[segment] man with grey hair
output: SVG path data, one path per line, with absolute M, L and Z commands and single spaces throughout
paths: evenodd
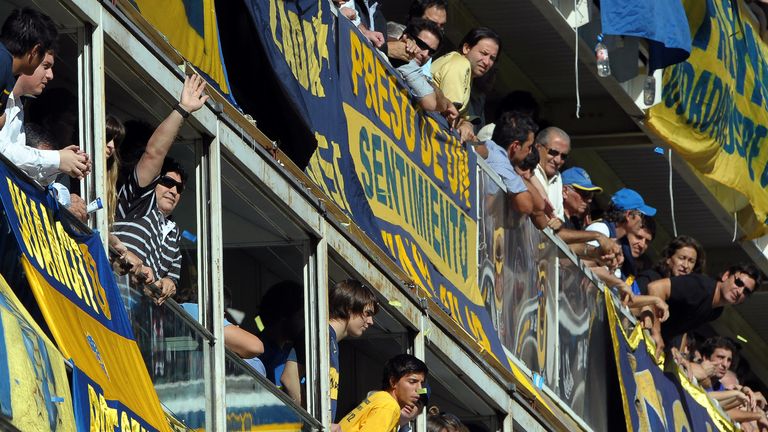
M 548 127 L 539 132 L 535 140 L 534 144 L 540 156 L 540 161 L 534 172 L 535 177 L 544 185 L 549 203 L 552 209 L 550 216 L 556 217 L 561 220 L 565 220 L 563 202 L 563 186 L 560 171 L 564 164 L 571 149 L 569 136 L 562 129 L 555 127 Z

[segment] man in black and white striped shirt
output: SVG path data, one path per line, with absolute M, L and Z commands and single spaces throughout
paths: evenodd
M 137 255 L 145 265 L 151 268 L 160 294 L 155 297 L 159 305 L 175 293 L 179 281 L 181 267 L 180 230 L 170 218 L 181 197 L 187 178 L 185 171 L 178 163 L 166 157 L 185 119 L 203 106 L 208 97 L 205 93 L 205 81 L 197 75 L 186 77 L 180 101 L 169 115 L 155 130 L 134 170 L 118 191 L 117 221 L 113 224 L 112 233 L 124 243 L 128 250 Z

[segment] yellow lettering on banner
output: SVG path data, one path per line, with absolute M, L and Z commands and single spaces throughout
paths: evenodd
M 359 92 L 358 86 L 359 78 L 362 77 L 363 67 L 362 48 L 360 39 L 350 36 L 350 56 L 352 68 L 351 75 L 353 94 L 357 96 Z
M 28 207 L 26 205 L 26 201 L 19 196 L 20 191 L 16 185 L 12 182 L 10 178 L 7 178 L 7 181 L 14 208 L 20 223 L 20 231 L 24 242 L 30 255 L 36 259 L 39 259 L 40 255 L 39 249 L 37 245 L 37 236 L 34 230 L 30 229 L 31 225 L 29 217 Z
M 465 313 L 470 330 L 472 334 L 484 350 L 490 353 L 492 353 L 491 343 L 484 329 L 481 321 L 475 312 L 470 310 L 465 305 Z
M 462 314 L 460 312 L 459 308 L 458 299 L 451 291 L 447 290 L 444 285 L 440 284 L 439 289 L 439 297 L 444 306 L 448 309 L 450 314 L 462 327 L 467 328 L 463 320 Z
M 412 243 L 411 246 L 411 252 L 414 258 L 415 264 L 418 271 L 422 277 L 426 288 L 428 288 L 431 292 L 434 291 L 434 287 L 428 267 L 429 263 L 425 260 L 423 256 L 418 249 L 416 244 Z
M 374 55 L 370 49 L 367 46 L 362 48 L 363 58 L 363 70 L 365 74 L 363 75 L 366 91 L 366 100 L 365 98 L 366 107 L 373 110 L 378 116 L 380 108 L 378 105 L 378 99 L 376 96 L 376 89 L 375 85 L 376 81 L 376 65 L 379 60 Z M 350 32 L 350 37 L 356 38 L 357 36 L 352 32 Z
M 664 423 L 666 419 L 662 403 L 654 382 L 652 374 L 649 370 L 643 370 L 634 374 L 636 385 L 636 392 L 635 399 L 639 422 L 639 430 L 647 431 L 652 430 L 651 426 L 649 408 L 654 411 L 658 418 Z
M 388 92 L 383 83 L 389 83 L 387 77 L 386 70 L 377 58 L 376 65 L 376 77 L 378 101 L 378 106 L 380 107 L 379 116 L 381 123 L 385 125 L 387 129 L 391 129 L 390 117 L 388 113 L 384 108 L 384 102 L 388 100 Z M 394 106 L 394 103 L 390 104 Z
M 278 0 L 270 0 L 269 20 L 272 39 L 275 46 L 283 55 L 295 78 L 304 89 L 309 91 L 313 96 L 324 97 L 325 93 L 322 81 L 320 77 L 324 62 L 329 63 L 329 57 L 327 43 L 328 25 L 323 23 L 321 15 L 312 17 L 311 21 L 301 19 L 296 12 L 285 10 L 285 2 Z M 277 36 L 280 29 L 280 37 Z
M 96 312 L 100 311 L 96 306 L 97 304 L 106 318 L 106 319 L 111 320 L 111 312 L 104 287 L 100 283 L 97 264 L 89 252 L 87 245 L 83 244 L 79 244 L 85 264 L 85 267 L 89 277 L 88 277 L 87 281 L 92 281 L 96 282 L 91 286 L 89 283 L 89 290 L 90 299 Z
M 672 407 L 673 413 L 674 430 L 677 432 L 690 431 L 692 430 L 690 425 L 684 408 L 680 400 L 675 400 Z
M 403 133 L 402 111 L 397 106 L 397 100 L 404 101 L 408 99 L 398 88 L 396 80 L 393 75 L 388 75 L 390 100 L 393 108 L 391 115 L 391 128 L 393 135 L 396 140 L 401 140 Z

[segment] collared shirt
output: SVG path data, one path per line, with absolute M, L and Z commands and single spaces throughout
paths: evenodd
M 535 167 L 534 174 L 535 176 L 545 188 L 548 197 L 553 207 L 555 216 L 564 221 L 563 190 L 562 178 L 559 171 L 550 180 L 547 176 L 540 164 Z
M 434 88 L 430 83 L 428 77 L 423 74 L 422 66 L 419 65 L 416 60 L 412 60 L 396 68 L 401 74 L 406 82 L 409 86 L 411 94 L 417 99 L 421 99 L 429 95 L 434 93 Z
M 490 139 L 484 142 L 488 150 L 488 157 L 486 161 L 491 168 L 501 177 L 503 183 L 507 189 L 507 193 L 519 193 L 527 191 L 527 188 L 519 174 L 514 169 L 509 159 L 507 151 Z M 495 191 L 486 191 L 490 193 L 495 193 Z
M 0 43 L 0 111 L 4 111 L 6 107 L 6 103 L 13 90 L 16 80 L 13 74 L 12 64 L 13 62 L 13 57 L 4 45 L 5 44 Z
M 139 257 L 144 263 L 152 269 L 157 279 L 167 277 L 178 285 L 180 277 L 181 267 L 180 235 L 178 226 L 164 215 L 157 207 L 155 193 L 155 187 L 161 176 L 156 177 L 150 184 L 144 187 L 139 186 L 135 169 L 126 183 L 119 189 L 118 196 L 117 220 L 113 225 L 113 233 L 125 244 L 128 249 Z
M 466 115 L 469 105 L 471 90 L 472 74 L 471 65 L 468 59 L 456 50 L 435 60 L 432 66 L 432 73 L 434 82 L 441 90 L 447 99 L 454 103 L 460 103 L 461 105 L 459 112 L 462 117 Z
M 47 185 L 53 182 L 60 172 L 59 168 L 60 160 L 59 152 L 55 150 L 39 150 L 26 145 L 26 136 L 24 128 L 24 111 L 20 100 L 11 93 L 8 98 L 5 111 L 6 123 L 0 131 L 0 152 L 10 161 L 32 178 L 42 184 Z

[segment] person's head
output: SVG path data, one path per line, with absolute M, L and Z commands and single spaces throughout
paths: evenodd
M 643 216 L 653 217 L 656 213 L 656 209 L 645 204 L 641 195 L 632 189 L 624 188 L 618 191 L 612 196 L 611 201 L 604 217 L 605 220 L 616 223 L 618 225 L 622 225 L 626 232 L 630 232 L 637 233 L 643 222 Z
M 106 140 L 105 150 L 108 164 L 110 160 L 117 161 L 119 157 L 117 149 L 119 148 L 126 134 L 125 128 L 121 121 L 112 115 L 107 115 L 105 123 L 106 132 L 105 136 Z
M 344 336 L 359 337 L 374 323 L 374 317 L 380 308 L 373 292 L 366 286 L 359 281 L 353 279 L 349 279 L 337 283 L 330 288 L 329 293 L 329 317 L 331 321 L 335 321 L 344 325 Z
M 402 407 L 401 410 L 400 421 L 397 423 L 401 426 L 415 420 L 423 411 L 428 404 L 430 391 L 428 384 L 425 382 L 419 392 L 419 398 L 415 404 L 416 405 L 407 405 Z
M 719 380 L 722 385 L 725 389 L 732 389 L 737 388 L 739 384 L 739 380 L 737 374 L 731 370 L 727 370 L 723 376 Z
M 402 38 L 411 40 L 416 44 L 419 49 L 418 53 L 413 54 L 413 57 L 419 65 L 425 64 L 436 52 L 440 45 L 442 38 L 442 32 L 438 26 L 432 21 L 420 18 L 415 18 L 410 20 L 404 31 Z
M 427 432 L 463 432 L 464 427 L 460 420 L 454 415 L 449 413 L 433 412 L 431 409 L 430 414 L 427 418 Z
M 522 177 L 527 180 L 534 176 L 534 171 L 539 162 L 539 157 L 538 152 L 530 151 L 526 157 L 518 164 L 514 166 L 515 171 Z
M 657 269 L 663 277 L 680 276 L 692 273 L 704 273 L 706 261 L 705 251 L 698 241 L 691 237 L 686 235 L 681 235 L 674 238 L 666 247 L 662 253 L 661 261 L 657 264 Z
M 758 289 L 762 281 L 762 276 L 759 270 L 752 264 L 741 264 L 732 266 L 720 276 L 719 286 L 720 296 L 723 303 L 734 305 L 742 303 Z
M 14 88 L 14 94 L 21 96 L 39 96 L 43 91 L 49 82 L 53 80 L 54 76 L 53 72 L 53 68 L 55 60 L 53 51 L 46 52 L 42 62 L 41 62 L 31 75 L 20 75 L 18 78 Z
M 640 228 L 635 232 L 627 232 L 627 238 L 632 254 L 633 258 L 638 258 L 646 252 L 655 236 L 656 231 L 656 227 L 654 219 L 646 216 L 642 216 Z
M 477 78 L 486 74 L 493 66 L 501 49 L 501 40 L 497 33 L 489 28 L 485 27 L 479 27 L 473 29 L 464 37 L 459 46 L 460 52 L 470 61 L 473 78 Z
M 187 180 L 187 175 L 185 170 L 180 164 L 170 157 L 166 157 L 162 166 L 159 179 L 155 187 L 156 200 L 158 209 L 166 216 L 169 216 L 177 206 L 185 187 Z
M 24 125 L 26 137 L 26 145 L 39 150 L 55 150 L 55 139 L 50 132 L 39 124 L 29 123 Z
M 13 10 L 4 22 L 0 31 L 0 40 L 18 63 L 19 67 L 14 69 L 14 74 L 32 75 L 44 59 L 45 53 L 55 50 L 58 31 L 51 18 L 35 9 L 26 7 Z
M 712 362 L 715 366 L 714 376 L 719 379 L 723 377 L 730 368 L 737 352 L 737 346 L 730 338 L 719 336 L 714 336 L 705 340 L 700 349 L 703 359 Z
M 418 401 L 420 397 L 419 391 L 423 386 L 428 374 L 428 369 L 425 363 L 412 355 L 406 354 L 399 354 L 389 359 L 384 365 L 382 383 L 382 390 L 386 391 L 392 394 L 397 401 L 401 408 L 406 405 L 415 405 Z
M 291 281 L 282 281 L 270 287 L 267 292 L 263 295 L 259 309 L 259 318 L 264 327 L 263 331 L 271 337 L 276 338 L 276 342 L 292 341 L 302 333 L 304 327 L 303 298 L 303 287 L 298 283 Z
M 548 178 L 552 178 L 557 174 L 564 164 L 571 150 L 570 137 L 562 129 L 555 127 L 547 127 L 538 133 L 535 140 L 535 145 L 540 154 L 541 165 Z
M 539 129 L 530 117 L 518 112 L 508 112 L 503 114 L 496 125 L 491 139 L 498 145 L 505 149 L 513 166 L 518 164 L 524 160 L 531 151 L 535 133 Z
M 580 218 L 586 215 L 595 194 L 602 193 L 602 188 L 593 184 L 589 175 L 585 170 L 579 167 L 573 167 L 562 171 L 563 193 L 563 203 L 566 213 L 571 216 L 575 216 Z M 533 152 L 539 154 L 541 152 Z
M 416 18 L 422 18 L 433 22 L 441 29 L 443 29 L 447 21 L 447 0 L 414 0 L 411 4 L 409 11 L 409 20 Z

